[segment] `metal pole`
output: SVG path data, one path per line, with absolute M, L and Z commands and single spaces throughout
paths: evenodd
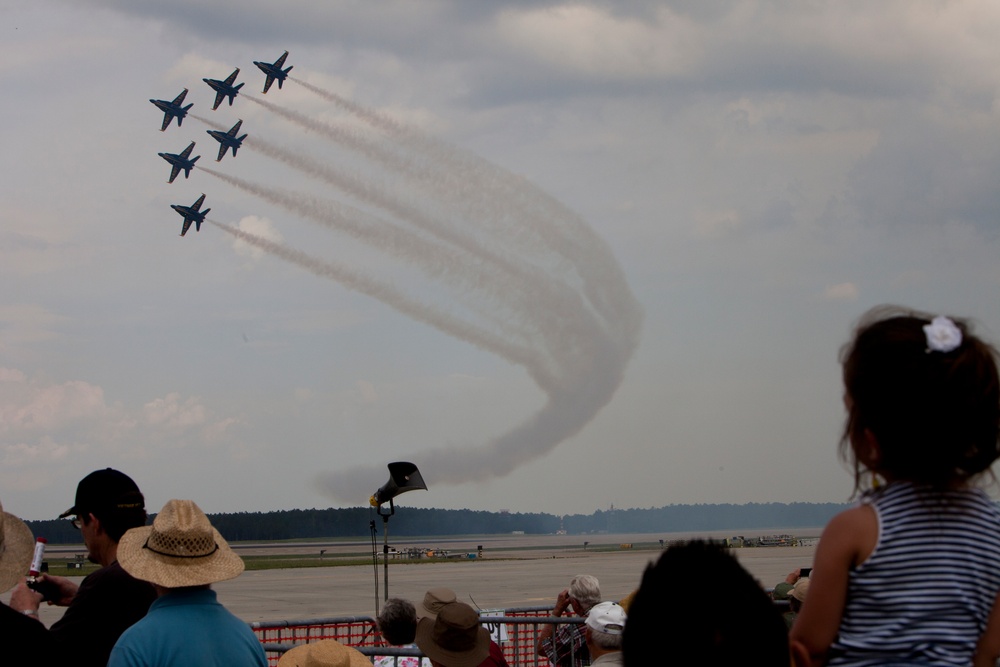
M 394 514 L 394 505 L 391 498 L 389 501 L 389 509 L 388 513 L 383 513 L 380 505 L 377 510 L 379 515 L 383 517 L 384 531 L 383 553 L 384 575 L 383 581 L 384 583 L 384 600 L 388 600 L 389 595 L 388 590 L 388 525 L 389 517 Z

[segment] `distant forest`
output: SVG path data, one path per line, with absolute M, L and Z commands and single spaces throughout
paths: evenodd
M 589 515 L 557 515 L 538 513 L 518 513 L 397 507 L 390 523 L 390 537 L 508 534 L 518 530 L 530 535 L 552 534 L 563 528 L 570 534 L 631 533 L 655 533 L 731 530 L 736 534 L 746 531 L 822 526 L 847 504 L 782 503 L 753 503 L 744 505 L 722 504 L 672 505 L 660 508 L 599 510 Z M 382 521 L 372 508 L 340 508 L 210 514 L 211 522 L 228 541 L 290 540 L 312 538 L 357 538 L 371 535 L 369 524 L 373 519 L 381 536 Z M 66 520 L 27 521 L 34 535 L 44 537 L 52 544 L 80 544 L 80 533 Z

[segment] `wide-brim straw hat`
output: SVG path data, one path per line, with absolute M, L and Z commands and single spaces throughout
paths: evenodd
M 434 619 L 443 606 L 457 601 L 457 596 L 453 590 L 445 587 L 437 587 L 426 591 L 425 595 L 421 603 L 416 606 L 416 615 L 418 620 L 427 617 Z
M 167 588 L 176 588 L 205 585 L 234 578 L 244 571 L 244 564 L 241 558 L 233 552 L 221 535 L 211 524 L 207 517 L 193 501 L 172 499 L 168 502 L 154 520 L 153 525 L 130 529 L 122 537 L 118 545 L 117 558 L 121 566 L 134 577 Z
M 328 639 L 298 646 L 288 651 L 281 656 L 278 662 L 278 667 L 371 667 L 371 661 L 365 655 L 353 648 L 346 646 L 335 640 Z
M 33 555 L 34 545 L 34 539 L 30 530 L 22 520 L 15 516 L 3 510 L 0 504 L 0 593 L 5 592 L 13 587 L 27 576 Z
M 418 623 L 416 633 L 416 642 L 421 651 L 433 661 L 453 667 L 477 667 L 488 657 L 490 649 L 490 633 L 480 624 L 479 615 L 468 605 L 459 601 L 442 606 L 435 619 L 423 618 Z

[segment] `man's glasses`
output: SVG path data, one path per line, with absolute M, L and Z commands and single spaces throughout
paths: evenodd
M 83 522 L 80 516 L 75 516 L 70 519 L 71 524 L 78 530 L 80 530 Z

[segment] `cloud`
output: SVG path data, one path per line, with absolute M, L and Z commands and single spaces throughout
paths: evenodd
M 539 64 L 547 64 L 562 72 L 591 78 L 596 77 L 638 79 L 676 75 L 688 69 L 699 57 L 702 46 L 692 21 L 665 8 L 658 12 L 652 21 L 643 21 L 637 17 L 616 15 L 597 7 L 581 3 L 573 3 L 550 7 L 533 8 L 528 10 L 510 9 L 500 13 L 495 22 L 500 41 L 516 51 L 529 53 Z
M 741 219 L 738 211 L 734 209 L 715 211 L 702 211 L 697 213 L 695 217 L 695 223 L 691 233 L 695 238 L 716 239 L 733 233 L 741 229 Z
M 357 384 L 359 393 L 364 404 L 373 404 L 378 401 L 379 396 L 374 384 L 369 381 L 363 380 L 359 380 Z
M 275 243 L 283 243 L 283 238 L 269 219 L 251 215 L 241 219 L 236 227 L 242 231 Z M 260 259 L 266 254 L 263 250 L 248 243 L 238 238 L 233 241 L 233 249 L 238 255 L 250 258 L 255 261 Z
M 20 369 L 0 368 L 0 468 L 13 475 L 18 469 L 64 462 L 83 452 L 92 458 L 127 455 L 155 455 L 155 450 L 143 450 L 143 443 L 165 442 L 185 444 L 185 438 L 214 442 L 223 441 L 239 419 L 231 416 L 217 416 L 197 397 L 184 397 L 176 391 L 149 401 L 134 411 L 121 402 L 109 402 L 102 387 L 82 380 L 55 382 L 30 377 Z
M 58 337 L 60 327 L 71 320 L 67 317 L 56 314 L 44 307 L 36 304 L 14 304 L 10 305 L 0 305 L 0 352 L 16 347 L 52 340 Z
M 149 424 L 156 426 L 164 426 L 175 429 L 183 429 L 204 424 L 207 418 L 207 411 L 197 398 L 191 397 L 182 401 L 180 395 L 174 391 L 163 398 L 154 399 L 143 406 L 143 414 Z
M 824 297 L 829 300 L 840 301 L 854 301 L 858 299 L 859 293 L 858 287 L 854 283 L 848 282 L 828 286 L 824 292 Z

